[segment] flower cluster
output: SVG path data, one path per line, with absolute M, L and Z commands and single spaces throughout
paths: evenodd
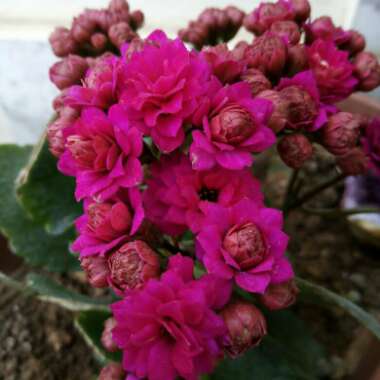
M 170 39 L 160 30 L 143 39 L 121 38 L 115 43 L 110 28 L 108 36 L 114 44 L 107 53 L 95 59 L 70 55 L 51 69 L 51 79 L 63 92 L 54 104 L 59 116 L 48 128 L 49 149 L 58 159 L 58 168 L 64 175 L 73 176 L 76 182 L 75 199 L 83 202 L 84 213 L 75 222 L 78 235 L 72 245 L 92 286 L 101 288 L 110 287 L 122 300 L 112 305 L 113 318 L 106 322 L 102 342 L 108 351 L 123 351 L 122 367 L 114 362 L 102 371 L 100 379 L 131 379 L 173 380 L 179 377 L 192 380 L 212 371 L 225 354 L 235 357 L 258 344 L 270 328 L 258 307 L 232 296 L 233 289 L 248 293 L 269 310 L 283 309 L 294 303 L 297 293 L 292 267 L 286 255 L 288 237 L 283 230 L 283 212 L 266 206 L 260 183 L 252 174 L 256 155 L 278 144 L 279 154 L 287 165 L 298 170 L 313 154 L 313 143 L 319 143 L 336 156 L 342 170 L 360 172 L 370 167 L 380 170 L 379 121 L 370 122 L 362 117 L 340 111 L 336 104 L 357 89 L 370 89 L 380 84 L 379 66 L 370 53 L 363 53 L 364 44 L 359 33 L 336 28 L 328 18 L 309 23 L 310 7 L 307 0 L 280 0 L 276 3 L 264 3 L 244 18 L 244 26 L 257 35 L 251 44 L 240 42 L 231 50 L 224 44 L 189 51 L 180 38 Z M 228 40 L 242 25 L 244 13 L 232 7 L 222 10 L 207 10 L 179 36 L 200 48 L 206 43 Z M 96 17 L 126 22 L 135 30 L 139 23 L 124 1 L 113 0 L 108 10 Z M 79 35 L 91 40 L 98 34 L 91 26 L 92 12 L 88 11 L 75 20 L 66 42 Z M 305 32 L 306 44 L 299 42 Z

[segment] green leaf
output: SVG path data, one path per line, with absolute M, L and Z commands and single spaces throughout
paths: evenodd
M 75 186 L 75 182 L 74 178 L 62 175 L 57 169 L 57 160 L 50 152 L 48 148 L 48 144 L 44 135 L 38 145 L 34 148 L 17 189 L 17 194 L 24 208 L 36 222 L 43 224 L 48 232 L 54 234 L 60 234 L 72 227 L 74 219 L 81 214 L 81 205 L 75 202 L 74 196 Z
M 110 312 L 93 311 L 81 312 L 75 320 L 75 325 L 78 330 L 83 337 L 86 342 L 93 351 L 96 358 L 102 366 L 106 365 L 108 361 L 112 361 L 121 362 L 121 352 L 112 353 L 106 352 L 101 343 L 101 337 L 103 330 L 104 326 L 104 322 L 111 316 Z
M 303 301 L 328 306 L 335 305 L 341 307 L 360 323 L 373 333 L 380 340 L 380 324 L 376 318 L 362 309 L 357 305 L 349 300 L 321 286 L 315 284 L 299 278 L 297 280 L 297 284 L 301 290 L 300 297 Z
M 69 243 L 74 237 L 74 229 L 70 230 L 59 236 L 52 236 L 46 233 L 45 228 L 28 217 L 18 201 L 15 192 L 16 182 L 23 174 L 22 169 L 25 165 L 29 157 L 31 151 L 30 147 L 20 147 L 13 145 L 1 145 L 0 150 L 0 230 L 9 240 L 11 248 L 14 253 L 23 257 L 31 264 L 37 266 L 43 266 L 52 271 L 60 271 L 75 270 L 79 268 L 78 261 L 73 255 L 69 253 Z
M 289 311 L 276 312 L 266 313 L 268 325 L 268 334 L 259 346 L 249 351 L 241 357 L 236 359 L 227 359 L 223 361 L 216 371 L 210 378 L 213 380 L 284 380 L 315 380 L 319 378 L 320 374 L 318 368 L 318 363 L 322 361 L 324 357 L 322 349 L 319 345 L 312 337 L 302 321 L 297 318 Z
M 108 311 L 108 304 L 113 301 L 110 299 L 97 299 L 69 290 L 62 285 L 42 275 L 32 273 L 27 276 L 27 286 L 39 295 L 37 297 L 43 301 L 54 303 L 72 311 L 84 311 L 93 310 Z

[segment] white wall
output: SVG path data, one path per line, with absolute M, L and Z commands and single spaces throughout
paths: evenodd
M 108 0 L 0 0 L 0 38 L 46 39 L 50 31 L 55 25 L 68 24 L 73 16 L 78 13 L 85 7 L 102 7 L 108 4 Z M 156 28 L 163 28 L 170 34 L 174 34 L 190 20 L 194 18 L 207 6 L 214 6 L 221 7 L 233 4 L 247 11 L 251 10 L 258 4 L 260 0 L 130 0 L 131 9 L 141 8 L 144 12 L 147 20 L 145 30 L 147 32 Z M 345 26 L 350 25 L 358 0 L 311 0 L 314 15 L 329 14 L 333 16 L 337 23 Z

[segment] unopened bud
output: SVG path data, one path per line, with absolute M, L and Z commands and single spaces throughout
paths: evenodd
M 97 255 L 95 256 L 89 256 L 81 258 L 81 268 L 85 271 L 88 280 L 91 285 L 96 288 L 102 288 L 107 287 L 108 283 L 107 281 L 109 272 L 107 261 L 104 257 Z
M 272 85 L 268 78 L 259 70 L 257 69 L 249 69 L 245 71 L 245 72 L 241 77 L 242 80 L 250 85 L 251 89 L 252 96 L 254 97 L 258 95 L 260 93 L 266 90 L 270 90 L 272 87 Z
M 104 367 L 101 371 L 98 380 L 123 380 L 125 376 L 125 373 L 120 363 L 111 363 Z
M 49 39 L 50 44 L 55 55 L 59 57 L 64 57 L 70 54 L 75 54 L 77 50 L 77 46 L 76 42 L 68 29 L 63 27 L 59 27 L 54 30 L 50 36 Z
M 112 337 L 112 332 L 114 328 L 116 325 L 116 320 L 113 318 L 109 318 L 104 322 L 104 327 L 101 338 L 101 342 L 104 348 L 109 352 L 115 352 L 119 349 L 118 348 L 114 341 Z
M 271 90 L 267 90 L 262 92 L 257 95 L 257 97 L 271 101 L 273 106 L 273 111 L 268 123 L 268 126 L 276 133 L 284 129 L 287 123 L 288 113 L 288 104 L 286 99 L 282 97 L 278 91 Z
M 357 144 L 360 131 L 361 119 L 357 116 L 347 112 L 339 112 L 329 118 L 328 123 L 322 128 L 322 140 L 323 144 L 328 151 L 335 155 L 344 155 L 356 146 Z
M 355 55 L 361 52 L 365 49 L 366 43 L 365 37 L 359 32 L 355 30 L 352 30 L 348 31 L 350 37 L 348 41 L 340 47 L 343 49 L 349 51 L 351 55 Z
M 299 291 L 296 284 L 294 280 L 289 281 L 284 283 L 277 284 L 273 284 L 269 285 L 266 291 L 263 295 L 260 295 L 260 300 L 264 306 L 271 310 L 279 310 L 287 308 L 293 304 L 296 300 Z
M 311 12 L 311 8 L 310 4 L 308 0 L 290 0 L 295 16 L 295 20 L 299 23 L 302 23 L 306 21 L 310 16 Z
M 365 174 L 369 168 L 369 160 L 365 152 L 360 147 L 355 147 L 343 155 L 337 157 L 336 161 L 338 166 L 345 175 L 349 176 L 353 176 Z
M 102 33 L 96 33 L 92 35 L 90 40 L 91 44 L 97 52 L 104 51 L 106 47 L 108 41 L 106 35 L 105 35 Z
M 358 89 L 362 91 L 371 91 L 376 88 L 380 85 L 380 65 L 377 58 L 375 54 L 368 52 L 363 52 L 358 54 L 355 58 L 353 62 L 354 66 L 354 72 L 355 76 L 359 79 Z
M 224 343 L 226 350 L 231 357 L 236 357 L 242 354 L 250 348 L 258 345 L 267 332 L 266 320 L 260 310 L 253 305 L 246 302 L 239 301 L 234 303 L 229 304 L 221 313 L 227 328 L 228 334 Z
M 81 80 L 84 76 L 88 67 L 88 65 L 85 59 L 79 56 L 75 55 L 71 55 L 56 63 L 50 68 L 49 73 L 50 79 L 58 88 L 62 90 L 75 84 L 80 84 Z
M 264 74 L 277 77 L 281 75 L 283 69 L 287 59 L 287 48 L 285 43 L 281 37 L 270 33 L 266 33 L 260 37 L 256 38 L 252 44 L 245 51 L 245 57 L 249 68 L 256 68 L 263 72 Z
M 308 61 L 307 52 L 305 46 L 300 44 L 293 46 L 288 47 L 288 56 L 286 64 L 286 73 L 290 78 L 298 73 L 306 70 L 308 66 Z
M 211 136 L 214 141 L 233 145 L 241 143 L 251 135 L 255 125 L 251 115 L 248 111 L 237 104 L 232 104 L 223 108 L 217 115 L 212 118 L 210 125 Z
M 277 148 L 281 158 L 285 164 L 294 169 L 299 169 L 303 166 L 306 161 L 312 157 L 313 153 L 313 149 L 312 145 L 309 141 L 304 135 L 300 134 L 294 134 L 283 137 L 279 143 Z
M 270 31 L 274 34 L 279 36 L 285 40 L 288 44 L 292 45 L 296 45 L 300 41 L 301 35 L 299 27 L 294 21 L 277 21 L 271 25 Z
M 108 32 L 108 35 L 112 44 L 119 48 L 126 42 L 131 40 L 136 37 L 136 35 L 132 30 L 130 26 L 125 22 L 121 22 L 111 26 Z
M 110 277 L 111 284 L 116 291 L 122 293 L 129 290 L 142 288 L 148 280 L 159 276 L 160 272 L 160 265 L 158 256 L 147 244 L 142 241 L 136 240 L 138 241 L 129 242 L 125 244 L 113 253 L 110 256 L 108 260 L 109 266 L 111 272 Z

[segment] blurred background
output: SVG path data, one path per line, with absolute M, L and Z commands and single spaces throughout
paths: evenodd
M 50 65 L 58 59 L 51 53 L 47 40 L 50 33 L 57 25 L 69 26 L 73 16 L 79 13 L 85 7 L 99 8 L 107 5 L 108 0 L 0 0 L 0 7 L 0 91 L 0 143 L 12 143 L 27 144 L 36 142 L 51 114 L 51 101 L 57 92 L 48 79 L 48 70 Z M 157 28 L 162 28 L 171 36 L 175 36 L 178 30 L 186 25 L 188 21 L 195 18 L 207 5 L 221 7 L 232 4 L 246 11 L 252 10 L 259 2 L 258 0 L 195 0 L 189 1 L 167 0 L 130 0 L 131 9 L 143 9 L 146 17 L 145 25 L 141 32 L 143 36 Z M 332 16 L 335 22 L 348 28 L 358 28 L 366 36 L 369 47 L 380 55 L 380 42 L 377 25 L 380 15 L 380 0 L 311 0 L 313 8 L 313 18 L 325 14 Z M 241 31 L 235 40 L 244 39 L 245 32 Z M 246 37 L 252 38 L 247 33 Z

